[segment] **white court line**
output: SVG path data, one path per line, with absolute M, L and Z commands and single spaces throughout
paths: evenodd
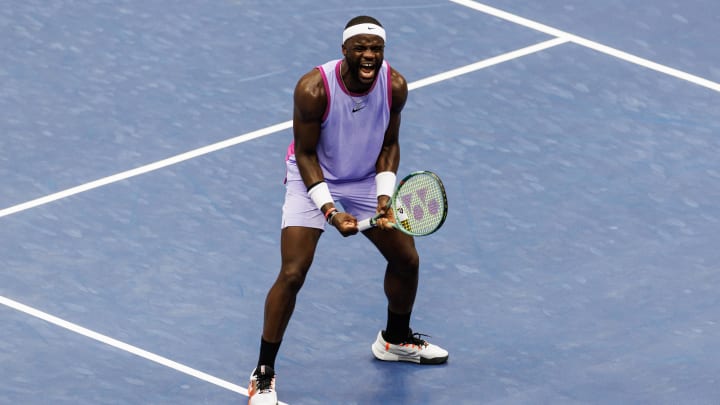
M 720 92 L 720 84 L 662 65 L 518 16 L 473 1 L 463 0 L 449 0 L 456 3 L 515 23 L 548 34 L 557 38 L 419 80 L 408 85 L 411 90 L 423 87 L 494 65 L 524 56 L 568 42 L 572 42 L 595 50 L 699 85 Z M 187 152 L 143 166 L 103 178 L 20 204 L 0 210 L 0 218 L 77 194 L 166 167 L 178 163 L 284 130 L 292 127 L 292 121 L 287 121 Z M 227 389 L 247 396 L 247 389 L 160 356 L 82 327 L 7 298 L 0 296 L 0 304 L 4 305 L 90 338 Z
M 557 38 L 520 49 L 485 60 L 468 65 L 419 80 L 409 84 L 408 87 L 411 90 L 427 86 L 428 85 L 443 81 L 462 75 L 478 70 L 482 69 L 531 54 L 568 42 L 566 38 Z
M 162 365 L 199 379 L 229 390 L 247 396 L 247 389 L 179 363 L 155 354 L 88 329 L 10 299 L 0 295 L 0 303 L 6 306 L 27 314 L 68 330 L 116 348 Z
M 287 129 L 292 127 L 292 120 L 281 123 L 245 134 L 143 166 L 84 184 L 1 210 L 0 217 L 6 216 L 106 185 L 156 170 L 264 136 Z M 0 296 L 0 303 L 12 308 L 95 340 L 109 345 L 224 388 L 247 396 L 247 390 L 239 386 L 168 359 L 80 326 L 7 298 Z M 410 83 L 408 87 L 412 90 L 462 75 L 546 49 L 567 42 L 565 39 L 557 38 L 498 56 Z
M 714 82 L 695 75 L 654 62 L 628 53 L 569 33 L 495 8 L 472 0 L 448 0 L 460 5 L 524 26 L 549 35 L 561 38 L 565 38 L 574 43 L 617 58 L 683 80 L 690 82 L 715 91 L 720 93 L 720 83 Z
M 254 139 L 287 129 L 292 127 L 292 120 L 281 123 L 187 152 L 159 161 L 84 184 L 1 210 L 0 218 L 77 194 L 159 169 Z M 10 299 L 0 295 L 0 304 L 14 309 L 95 340 L 213 384 L 247 396 L 247 390 L 237 385 L 139 348 L 93 331 Z M 423 79 L 408 84 L 409 89 L 416 89 L 527 55 L 567 42 L 564 38 L 556 38 L 551 40 L 514 51 Z
M 167 367 L 196 378 L 240 394 L 247 396 L 248 394 L 247 389 L 230 382 L 221 379 L 142 349 L 93 331 L 13 300 L 0 295 L 0 304 L 4 305 L 68 330 L 124 351 Z M 280 404 L 288 405 L 281 402 Z
M 290 120 L 203 147 L 180 154 L 172 157 L 106 177 L 19 204 L 0 210 L 0 218 L 46 204 L 106 185 L 120 181 L 156 170 L 223 149 L 254 139 L 272 134 L 292 127 L 292 121 Z M 410 90 L 446 80 L 481 69 L 527 55 L 567 42 L 565 39 L 557 38 L 544 42 L 455 69 L 407 84 Z
M 277 124 L 223 141 L 193 150 L 162 160 L 143 166 L 106 177 L 32 200 L 0 210 L 0 218 L 77 194 L 133 177 L 153 171 L 226 148 L 280 131 L 292 127 L 292 121 L 287 121 L 282 123 Z

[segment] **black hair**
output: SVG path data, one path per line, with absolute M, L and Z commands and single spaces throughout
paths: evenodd
M 382 24 L 376 19 L 372 17 L 363 15 L 362 16 L 358 16 L 353 18 L 349 20 L 345 27 L 345 29 L 346 29 L 352 26 L 365 23 L 371 23 L 379 26 L 382 27 Z

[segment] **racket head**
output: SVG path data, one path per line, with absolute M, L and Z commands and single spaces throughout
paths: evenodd
M 440 177 L 430 171 L 417 171 L 409 174 L 401 180 L 391 200 L 391 205 L 394 211 L 396 221 L 395 228 L 407 234 L 414 236 L 424 236 L 434 233 L 443 225 L 447 216 L 448 208 L 446 191 Z

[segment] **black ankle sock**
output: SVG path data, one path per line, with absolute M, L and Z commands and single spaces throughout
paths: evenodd
M 280 347 L 281 342 L 273 343 L 265 341 L 261 336 L 260 352 L 257 366 L 265 365 L 274 368 L 275 367 L 274 363 Z
M 407 338 L 410 330 L 409 325 L 410 323 L 411 313 L 403 314 L 398 314 L 394 313 L 388 309 L 387 325 L 383 335 L 385 340 L 390 343 L 399 343 L 404 342 Z

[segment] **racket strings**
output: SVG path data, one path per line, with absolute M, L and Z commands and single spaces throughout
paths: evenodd
M 409 231 L 414 233 L 421 234 L 430 233 L 439 227 L 444 220 L 446 209 L 446 199 L 443 187 L 433 176 L 429 175 L 417 175 L 410 178 L 402 184 L 396 197 L 396 203 L 400 212 L 395 214 L 399 224 Z

